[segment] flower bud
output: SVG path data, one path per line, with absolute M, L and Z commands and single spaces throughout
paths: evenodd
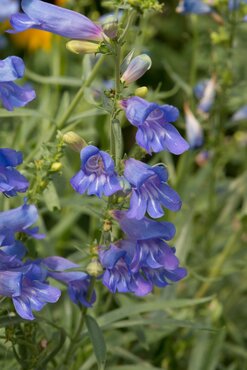
M 71 147 L 74 151 L 79 152 L 85 147 L 87 146 L 87 144 L 84 139 L 82 139 L 79 135 L 72 131 L 70 131 L 63 135 L 63 139 L 64 143 L 65 143 Z
M 200 124 L 192 112 L 187 104 L 184 104 L 185 120 L 186 126 L 186 130 L 187 138 L 189 142 L 191 148 L 194 149 L 201 147 L 203 144 L 204 139 L 203 134 L 202 128 Z
M 100 263 L 95 257 L 88 265 L 86 268 L 87 273 L 92 276 L 97 277 L 101 275 L 103 271 L 102 265 Z
M 135 96 L 142 97 L 140 98 L 145 98 L 148 92 L 148 88 L 145 86 L 144 86 L 137 88 L 135 91 Z
M 62 163 L 60 162 L 54 162 L 51 166 L 51 171 L 56 172 L 60 171 L 62 167 Z
M 104 232 L 108 232 L 111 231 L 112 227 L 112 222 L 110 220 L 106 219 L 105 221 L 104 219 L 103 230 Z
M 94 54 L 98 52 L 99 52 L 100 46 L 98 43 L 92 43 L 94 42 L 76 40 L 72 40 L 66 43 L 66 48 L 70 51 L 77 54 Z
M 121 78 L 121 82 L 127 84 L 129 84 L 137 80 L 144 75 L 146 71 L 150 69 L 152 64 L 151 58 L 147 55 L 145 54 L 141 54 L 133 59 L 129 64 L 127 68 L 123 74 Z
M 105 35 L 106 35 L 111 39 L 115 39 L 117 37 L 118 33 L 118 22 L 114 21 L 110 22 L 104 25 L 103 28 Z

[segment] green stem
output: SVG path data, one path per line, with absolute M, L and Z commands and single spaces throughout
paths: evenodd
M 69 106 L 67 110 L 60 119 L 57 123 L 57 128 L 62 128 L 63 126 L 67 121 L 78 104 L 84 94 L 85 90 L 85 88 L 89 87 L 92 82 L 95 78 L 98 71 L 105 59 L 105 55 L 102 55 L 95 65 L 90 74 L 76 94 Z
M 85 320 L 85 316 L 87 312 L 88 308 L 84 306 L 81 310 L 81 315 L 79 324 L 77 329 L 71 341 L 67 352 L 65 361 L 63 365 L 64 370 L 67 370 L 73 356 L 75 352 L 75 349 L 77 344 L 80 339 L 80 337 Z M 96 279 L 95 277 L 92 277 L 90 283 L 87 294 L 87 301 L 91 300 L 94 289 L 94 287 Z

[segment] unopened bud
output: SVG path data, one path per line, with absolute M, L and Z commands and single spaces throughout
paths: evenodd
M 112 227 L 112 222 L 109 220 L 104 220 L 103 229 L 104 232 L 108 232 L 111 231 Z
M 94 54 L 98 52 L 99 52 L 100 46 L 99 44 L 87 41 L 73 40 L 70 41 L 66 43 L 66 48 L 70 51 L 77 54 Z
M 145 86 L 144 86 L 137 88 L 135 91 L 135 96 L 142 97 L 140 98 L 145 98 L 148 92 L 148 88 Z
M 127 84 L 129 84 L 137 80 L 144 75 L 146 71 L 150 69 L 152 64 L 151 58 L 147 55 L 145 54 L 141 54 L 133 59 L 129 64 L 127 68 L 123 74 L 121 78 L 121 82 Z
M 70 146 L 74 151 L 79 152 L 85 147 L 87 146 L 87 144 L 84 139 L 82 139 L 79 135 L 72 131 L 70 131 L 63 135 L 63 139 L 64 143 Z
M 97 259 L 93 259 L 88 265 L 86 268 L 87 273 L 92 276 L 97 277 L 101 275 L 103 271 L 103 268 L 99 261 Z
M 114 21 L 104 24 L 103 29 L 105 34 L 111 39 L 115 39 L 117 37 L 118 33 L 118 22 Z
M 55 172 L 60 171 L 62 167 L 62 163 L 60 162 L 54 162 L 51 166 L 51 171 Z

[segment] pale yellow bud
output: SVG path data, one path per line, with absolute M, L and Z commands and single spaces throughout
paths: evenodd
M 79 135 L 72 131 L 70 131 L 63 135 L 63 139 L 64 143 L 70 146 L 74 151 L 79 152 L 85 147 L 87 146 L 87 144 L 84 139 L 82 139 Z
M 112 227 L 112 222 L 109 220 L 104 220 L 103 229 L 106 233 L 107 232 L 111 231 Z
M 145 98 L 148 92 L 148 88 L 145 86 L 144 86 L 137 88 L 135 91 L 135 96 L 142 97 L 140 98 Z
M 88 265 L 86 269 L 87 273 L 92 276 L 97 277 L 101 275 L 103 271 L 102 265 L 100 263 L 97 259 L 93 259 Z
M 62 167 L 62 163 L 60 162 L 54 162 L 51 166 L 51 171 L 55 172 L 60 171 Z
M 87 41 L 73 40 L 70 41 L 66 43 L 66 48 L 70 51 L 77 54 L 94 54 L 98 52 L 100 47 L 100 45 L 99 44 Z

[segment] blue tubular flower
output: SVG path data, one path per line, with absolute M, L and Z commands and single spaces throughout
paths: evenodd
M 185 103 L 184 107 L 185 115 L 186 133 L 191 149 L 195 149 L 200 147 L 202 146 L 204 141 L 204 137 L 202 128 L 200 124 L 191 111 L 189 107 Z
M 151 238 L 151 239 L 132 241 L 134 240 L 124 240 L 120 242 L 121 249 L 127 253 L 125 257 L 128 261 L 129 266 L 132 272 L 136 272 L 142 268 L 146 268 L 157 269 L 162 268 L 168 271 L 176 270 L 179 265 L 179 261 L 175 254 L 175 248 L 172 248 L 168 245 L 160 238 Z
M 14 150 L 6 148 L 0 148 L 0 191 L 7 196 L 13 196 L 17 194 L 17 192 L 24 192 L 28 189 L 29 184 L 28 180 L 16 170 L 12 168 L 22 163 L 22 156 L 21 152 L 17 152 Z
M 215 99 L 216 89 L 216 79 L 214 75 L 211 79 L 204 82 L 204 88 L 201 88 L 201 94 L 199 103 L 197 108 L 199 112 L 207 114 L 211 109 Z M 197 90 L 197 94 L 198 96 L 198 92 Z
M 147 211 L 151 217 L 156 218 L 163 216 L 164 212 L 162 206 L 174 211 L 178 211 L 181 207 L 181 201 L 178 194 L 166 184 L 168 178 L 168 174 L 166 170 L 163 166 L 151 166 L 131 158 L 125 162 L 125 167 L 124 176 L 132 186 L 132 190 L 130 202 L 130 208 L 126 215 L 130 218 L 142 219 Z
M 121 82 L 127 84 L 129 84 L 137 80 L 145 74 L 151 67 L 152 63 L 151 59 L 148 55 L 144 54 L 141 54 L 133 59 L 129 64 L 123 74 L 121 78 Z
M 24 63 L 22 59 L 20 57 L 12 56 L 0 61 L 0 82 L 7 82 L 15 80 L 19 78 L 23 77 L 25 69 Z
M 228 2 L 228 6 L 229 10 L 234 10 L 238 8 L 239 8 L 239 7 L 241 3 L 243 4 L 247 4 L 247 0 L 229 0 Z
M 19 78 L 23 77 L 25 68 L 22 59 L 16 56 L 12 56 L 0 61 L 0 100 L 2 100 L 3 105 L 6 109 L 11 111 L 16 107 L 22 107 L 35 98 L 35 91 L 28 86 L 27 85 L 22 87 L 16 85 L 13 81 Z
M 102 278 L 103 284 L 113 293 L 119 292 L 124 293 L 128 292 L 133 293 L 138 296 L 143 296 L 151 292 L 152 288 L 152 283 L 144 279 L 142 275 L 138 272 L 136 273 L 132 273 L 124 257 L 126 253 L 119 248 L 112 244 L 108 250 L 104 250 L 102 246 L 100 249 L 100 259 L 102 266 L 106 268 Z
M 39 262 L 48 269 L 48 276 L 49 276 L 58 281 L 65 283 L 68 287 L 68 293 L 70 298 L 73 303 L 77 304 L 81 304 L 86 307 L 91 307 L 96 299 L 96 294 L 94 290 L 91 297 L 89 301 L 87 295 L 91 277 L 87 274 L 83 272 L 77 271 L 69 271 L 64 272 L 64 270 L 74 268 L 78 268 L 79 266 L 68 260 L 61 257 L 54 256 L 52 257 L 45 258 Z
M 32 320 L 35 318 L 32 311 L 39 311 L 43 308 L 46 303 L 53 303 L 57 302 L 61 294 L 60 290 L 56 288 L 49 285 L 46 281 L 46 275 L 43 269 L 35 264 L 31 263 L 29 265 L 25 265 L 21 270 L 22 274 L 21 289 L 20 294 L 11 297 L 16 310 L 19 315 L 23 318 L 28 320 Z
M 165 240 L 171 240 L 174 236 L 176 231 L 174 225 L 169 222 L 159 222 L 149 219 L 145 217 L 142 220 L 130 219 L 127 216 L 127 212 L 116 210 L 112 210 L 112 215 L 119 223 L 121 228 L 128 237 L 130 239 L 138 240 L 142 240 L 154 238 L 161 238 Z
M 1 0 L 1 6 L 0 21 L 7 19 L 12 15 L 18 12 L 19 10 L 19 1 L 17 0 Z
M 73 39 L 82 39 L 98 41 L 102 41 L 105 36 L 101 27 L 95 24 L 88 18 L 76 12 L 38 0 L 22 0 L 21 6 L 24 13 L 19 13 L 12 16 L 10 22 L 15 31 L 8 31 L 12 33 L 20 32 L 30 28 L 39 29 Z
M 159 152 L 165 150 L 175 154 L 180 154 L 189 149 L 188 143 L 183 139 L 175 127 L 170 122 L 175 122 L 179 115 L 177 108 L 169 105 L 164 105 L 160 106 L 154 103 L 150 103 L 143 99 L 138 97 L 133 97 L 121 101 L 120 103 L 122 107 L 126 112 L 126 116 L 130 123 L 138 128 L 136 136 L 136 140 L 139 146 L 143 147 L 148 153 L 155 152 Z
M 236 111 L 233 115 L 231 119 L 234 123 L 235 122 L 242 120 L 246 120 L 247 118 L 247 105 L 246 105 L 244 106 L 243 106 Z
M 81 169 L 70 181 L 72 186 L 78 193 L 82 194 L 87 191 L 88 195 L 97 195 L 98 197 L 102 197 L 102 195 L 109 196 L 122 189 L 121 188 L 118 177 L 114 169 L 114 163 L 110 155 L 103 151 L 101 151 L 95 146 L 90 145 L 82 149 L 80 154 L 81 160 Z
M 176 10 L 178 13 L 187 14 L 191 14 L 189 13 L 196 14 L 206 14 L 212 12 L 212 8 L 201 0 L 181 0 Z
M 175 269 L 170 271 L 162 268 L 159 269 L 143 268 L 143 272 L 147 280 L 151 282 L 158 287 L 164 287 L 168 285 L 169 285 L 169 281 L 176 282 L 182 279 L 187 276 L 187 272 L 185 268 L 179 267 Z
M 0 212 L 0 239 L 8 235 L 13 235 L 17 232 L 22 232 L 32 236 L 38 239 L 42 238 L 45 236 L 37 233 L 38 228 L 30 229 L 30 226 L 36 222 L 38 218 L 38 213 L 36 207 L 33 205 L 29 205 L 25 204 L 22 206 L 11 210 Z

